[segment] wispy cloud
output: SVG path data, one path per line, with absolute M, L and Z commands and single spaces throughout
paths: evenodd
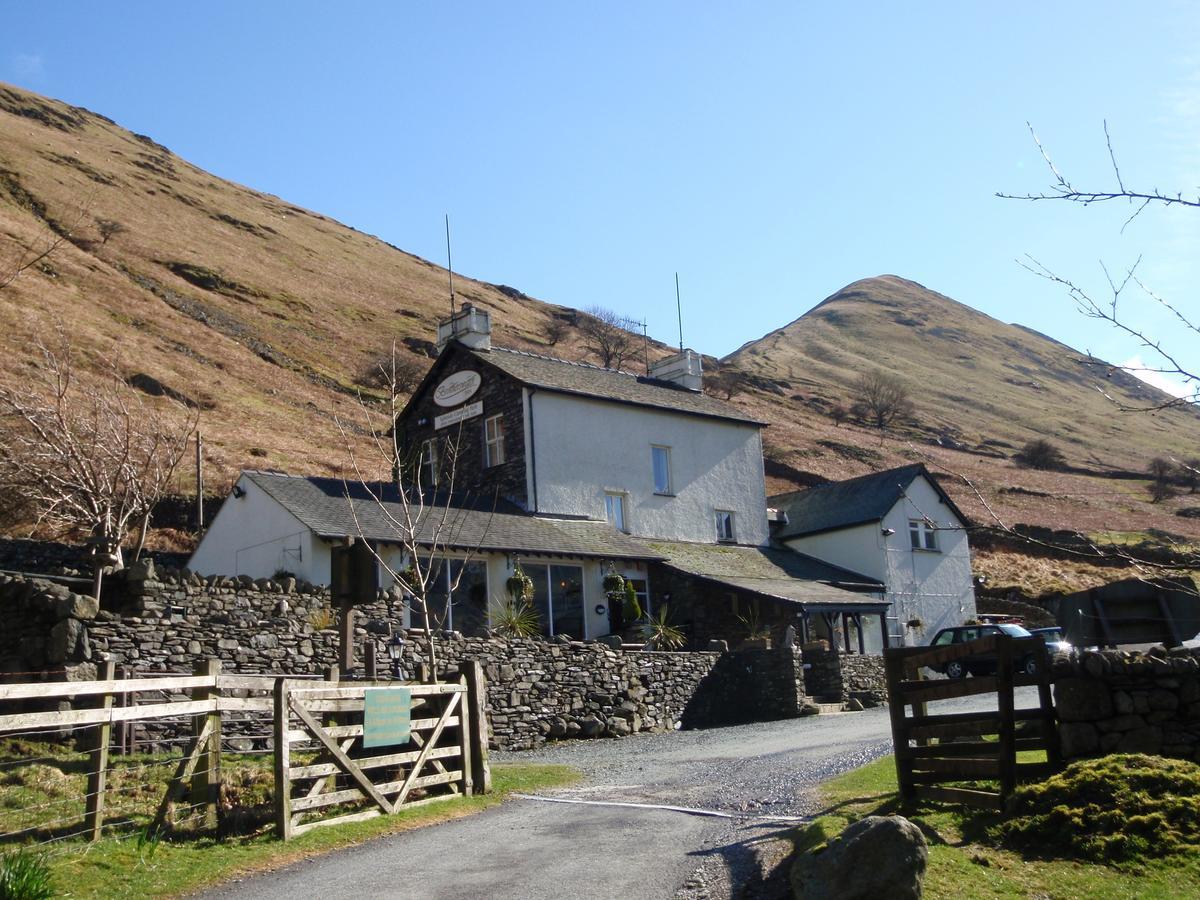
M 40 79 L 45 73 L 45 67 L 41 54 L 20 53 L 10 57 L 10 69 L 18 79 L 33 80 Z
M 1194 392 L 1194 387 L 1190 387 L 1178 378 L 1154 370 L 1145 363 L 1139 355 L 1134 355 L 1120 364 L 1120 367 L 1144 382 L 1172 396 L 1179 397 L 1191 397 Z

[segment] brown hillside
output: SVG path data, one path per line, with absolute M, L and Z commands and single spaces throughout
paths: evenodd
M 44 249 L 56 232 L 71 231 L 71 240 L 0 292 L 0 321 L 5 347 L 0 377 L 19 378 L 32 356 L 28 342 L 61 321 L 90 367 L 98 356 L 113 359 L 127 376 L 145 374 L 200 405 L 210 463 L 226 476 L 245 466 L 309 472 L 337 472 L 347 459 L 335 416 L 360 422 L 354 377 L 396 337 L 402 353 L 422 359 L 449 304 L 446 270 L 319 214 L 208 174 L 146 137 L 130 133 L 103 116 L 0 84 L 0 273 L 22 254 Z M 493 310 L 498 344 L 580 357 L 574 332 L 552 350 L 537 335 L 548 316 L 570 313 L 512 290 L 455 275 L 457 299 Z M 99 221 L 116 221 L 124 228 L 104 242 Z
M 725 361 L 750 374 L 759 387 L 745 403 L 760 406 L 776 425 L 766 436 L 779 462 L 772 488 L 786 489 L 788 468 L 819 477 L 841 478 L 920 457 L 947 474 L 946 487 L 977 521 L 987 523 L 996 514 L 1006 523 L 1026 522 L 1092 532 L 1158 529 L 1189 535 L 1200 534 L 1192 521 L 1172 515 L 1180 505 L 1195 505 L 1185 496 L 1159 504 L 1149 504 L 1145 481 L 1135 479 L 1154 456 L 1194 457 L 1200 442 L 1200 416 L 1187 407 L 1151 414 L 1122 412 L 1100 390 L 1128 405 L 1147 405 L 1169 399 L 1156 389 L 1027 328 L 1003 323 L 902 277 L 889 275 L 857 281 L 834 294 L 795 321 L 739 349 Z M 912 421 L 881 438 L 875 430 L 849 425 L 836 428 L 826 413 L 834 403 L 851 404 L 850 386 L 860 372 L 873 370 L 893 375 L 907 386 L 917 409 Z M 1027 441 L 1045 436 L 1063 449 L 1072 472 L 1038 472 L 1016 467 L 1009 457 Z M 790 401 L 788 414 L 769 415 L 784 396 Z M 950 473 L 966 476 L 979 492 L 973 491 Z
M 30 341 L 62 322 L 81 354 L 85 373 L 107 358 L 140 384 L 159 383 L 200 406 L 211 483 L 246 466 L 320 474 L 340 471 L 348 460 L 335 418 L 361 422 L 354 377 L 395 337 L 406 355 L 422 358 L 448 305 L 445 269 L 321 215 L 213 176 L 97 114 L 0 84 L 0 270 L 68 230 L 72 239 L 0 292 L 0 328 L 5 336 L 0 379 L 21 380 L 34 359 Z M 1186 410 L 1151 417 L 1119 414 L 1094 388 L 1100 383 L 1130 399 L 1154 398 L 1155 392 L 1119 374 L 1108 379 L 1073 350 L 1023 328 L 1006 325 L 904 279 L 887 276 L 853 283 L 792 323 L 740 349 L 728 362 L 752 375 L 756 386 L 733 400 L 772 425 L 767 432 L 769 482 L 774 490 L 899 464 L 916 456 L 971 478 L 986 502 L 1008 521 L 1097 530 L 1143 531 L 1150 526 L 1200 537 L 1198 528 L 1170 513 L 1189 498 L 1150 505 L 1142 482 L 1086 474 L 1034 473 L 1015 468 L 1007 457 L 1033 435 L 1058 440 L 1073 465 L 1097 473 L 1143 469 L 1148 458 L 1163 452 L 1195 455 L 1200 419 Z M 459 298 L 492 310 L 497 344 L 577 359 L 584 357 L 576 330 L 552 348 L 539 336 L 549 317 L 573 314 L 508 288 L 455 275 Z M 846 385 L 868 366 L 895 372 L 910 385 L 919 410 L 915 422 L 886 437 L 855 425 L 835 426 L 825 413 L 831 404 L 848 400 Z M 968 488 L 946 482 L 957 502 L 983 522 L 988 510 Z M 116 221 L 123 228 L 105 240 L 100 220 Z

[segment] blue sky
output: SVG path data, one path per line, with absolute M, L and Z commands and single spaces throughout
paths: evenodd
M 1105 290 L 1100 260 L 1116 271 L 1142 256 L 1141 277 L 1161 295 L 1194 312 L 1200 211 L 1148 210 L 1121 234 L 1129 209 L 1022 203 L 993 196 L 1042 190 L 1050 179 L 1025 126 L 1030 121 L 1058 164 L 1078 185 L 1113 185 L 1101 124 L 1107 119 L 1127 184 L 1196 194 L 1200 176 L 1200 11 L 1191 3 L 1078 3 L 752 4 L 292 3 L 11 4 L 0 39 L 0 78 L 102 113 L 223 177 L 285 197 L 437 262 L 444 262 L 443 213 L 451 214 L 456 270 L 570 306 L 604 305 L 647 322 L 654 337 L 675 342 L 674 272 L 680 272 L 686 343 L 719 356 L 784 324 L 852 280 L 882 273 L 900 274 L 987 312 L 1120 362 L 1137 353 L 1135 344 L 1080 316 L 1061 290 L 1032 276 L 1015 261 L 1027 254 L 1098 292 Z M 1129 312 L 1155 334 L 1175 339 L 1187 365 L 1200 369 L 1200 341 L 1188 342 L 1163 311 L 1132 297 Z

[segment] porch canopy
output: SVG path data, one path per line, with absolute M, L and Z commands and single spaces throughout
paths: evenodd
M 858 652 L 865 652 L 862 624 L 863 615 L 879 615 L 883 646 L 888 646 L 886 612 L 890 604 L 882 598 L 885 586 L 877 580 L 787 549 L 714 544 L 646 541 L 647 547 L 664 557 L 666 566 L 686 575 L 739 592 L 784 602 L 795 608 L 802 643 L 810 639 L 813 616 L 821 616 L 836 643 L 839 619 L 845 650 L 851 651 L 850 624 L 855 623 L 858 636 Z

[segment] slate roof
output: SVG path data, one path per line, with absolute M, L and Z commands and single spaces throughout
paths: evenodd
M 802 605 L 826 609 L 849 608 L 861 611 L 885 609 L 888 603 L 864 592 L 882 592 L 883 585 L 873 579 L 789 550 L 729 545 L 645 540 L 644 545 L 665 558 L 666 565 L 683 573 L 721 584 Z
M 728 420 L 760 426 L 765 424 L 748 416 L 735 406 L 699 392 L 690 391 L 673 383 L 645 376 L 508 349 L 493 348 L 489 351 L 467 350 L 482 361 L 494 366 L 523 384 L 540 389 L 701 416 Z
M 848 480 L 819 485 L 800 491 L 768 498 L 768 505 L 786 512 L 789 522 L 774 536 L 780 540 L 839 529 L 881 520 L 902 497 L 905 489 L 919 476 L 925 476 L 942 500 L 965 525 L 968 521 L 923 464 L 913 464 Z
M 456 500 L 451 506 L 439 543 L 450 548 L 620 559 L 658 560 L 661 556 L 613 528 L 608 522 L 582 519 L 559 519 L 532 515 L 501 499 L 494 507 L 490 498 L 466 503 Z M 358 536 L 377 541 L 398 541 L 399 531 L 389 516 L 404 522 L 399 495 L 394 485 L 345 481 L 338 478 L 293 476 L 249 471 L 242 475 L 260 488 L 320 537 L 332 538 Z M 431 543 L 445 507 L 444 496 L 420 519 L 419 542 Z M 373 491 L 383 502 L 377 503 L 372 496 Z

